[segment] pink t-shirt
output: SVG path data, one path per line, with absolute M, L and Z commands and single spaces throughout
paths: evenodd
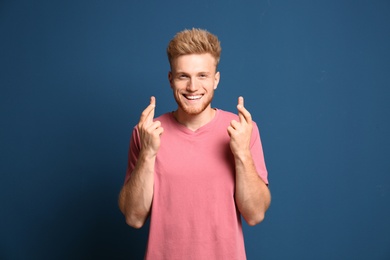
M 234 159 L 230 149 L 227 129 L 232 119 L 238 120 L 238 116 L 232 113 L 216 109 L 216 116 L 207 124 L 194 132 L 177 122 L 170 112 L 155 119 L 161 121 L 164 131 L 161 137 L 161 145 L 157 155 L 155 166 L 154 191 L 151 213 L 149 237 L 145 259 L 157 260 L 164 259 L 173 260 L 178 259 L 195 260 L 227 259 L 231 260 L 235 259 L 239 260 L 246 259 L 240 214 L 236 206 L 234 198 L 235 174 Z M 251 151 L 257 171 L 262 179 L 268 184 L 267 174 L 259 132 L 255 123 L 254 125 L 251 142 Z M 128 167 L 126 177 L 126 182 L 135 167 L 140 148 L 140 142 L 137 128 L 134 128 L 130 146 Z

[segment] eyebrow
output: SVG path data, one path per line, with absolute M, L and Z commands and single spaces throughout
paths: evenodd
M 212 74 L 212 72 L 206 71 L 201 71 L 196 73 L 197 75 L 200 74 Z M 190 74 L 190 73 L 183 71 L 177 71 L 172 73 L 179 74 Z

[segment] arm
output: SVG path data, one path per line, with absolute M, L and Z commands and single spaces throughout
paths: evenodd
M 261 222 L 264 218 L 266 212 L 270 204 L 271 198 L 268 187 L 258 174 L 250 151 L 250 143 L 252 131 L 252 121 L 250 113 L 245 108 L 243 98 L 239 97 L 237 109 L 238 107 L 239 122 L 232 120 L 231 124 L 228 128 L 228 132 L 230 136 L 230 146 L 235 159 L 236 175 L 235 201 L 241 214 L 249 225 L 255 225 Z
M 145 222 L 150 212 L 153 196 L 154 174 L 154 168 L 156 156 L 160 145 L 160 137 L 163 132 L 160 121 L 153 121 L 155 106 L 155 98 L 151 97 L 150 105 L 142 112 L 140 120 L 137 126 L 140 135 L 141 147 L 138 159 L 134 168 L 128 180 L 122 188 L 119 197 L 119 207 L 126 219 L 127 224 L 135 228 L 141 228 Z

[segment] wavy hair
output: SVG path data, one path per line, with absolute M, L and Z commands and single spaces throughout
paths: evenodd
M 196 54 L 202 54 L 209 53 L 216 59 L 216 68 L 219 63 L 221 53 L 221 49 L 220 42 L 216 36 L 206 30 L 194 28 L 190 30 L 187 29 L 177 33 L 174 37 L 169 43 L 167 49 L 168 60 L 172 69 L 172 62 L 177 58 L 183 55 Z

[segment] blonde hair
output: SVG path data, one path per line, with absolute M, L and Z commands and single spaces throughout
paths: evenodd
M 209 53 L 215 58 L 217 67 L 220 59 L 221 49 L 220 42 L 217 37 L 206 30 L 193 28 L 191 31 L 187 29 L 177 33 L 174 37 L 169 43 L 167 49 L 167 53 L 170 65 L 172 68 L 172 62 L 177 58 L 182 55 L 195 54 L 202 54 Z

